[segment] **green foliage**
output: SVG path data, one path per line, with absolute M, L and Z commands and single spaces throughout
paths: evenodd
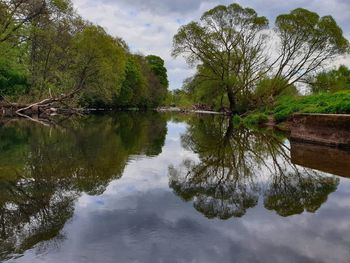
M 334 92 L 342 90 L 350 90 L 350 69 L 343 65 L 336 70 L 332 70 L 328 72 L 322 72 L 318 74 L 315 78 L 315 79 L 311 85 L 311 89 L 313 93 L 328 92 Z
M 321 44 L 315 49 L 327 49 L 328 46 L 336 51 L 345 52 L 349 47 L 349 43 L 343 35 L 341 28 L 337 24 L 333 17 L 329 16 L 320 17 L 318 14 L 302 8 L 298 8 L 287 14 L 279 15 L 276 19 L 276 26 L 281 33 L 286 35 L 293 41 L 298 38 L 309 45 L 313 45 L 316 43 Z
M 20 71 L 14 68 L 9 67 L 7 63 L 4 61 L 0 60 L 0 94 L 3 95 L 20 95 L 24 94 L 27 90 L 28 86 L 28 82 L 27 75 L 22 71 Z
M 268 24 L 267 18 L 260 16 L 251 8 L 244 8 L 237 4 L 232 4 L 227 6 L 220 5 L 204 13 L 199 22 L 192 22 L 181 27 L 178 31 L 173 40 L 173 50 L 172 54 L 176 57 L 183 54 L 190 65 L 196 65 L 200 62 L 199 75 L 200 81 L 208 81 L 204 85 L 201 84 L 199 89 L 205 89 L 204 95 L 212 93 L 215 99 L 218 93 L 221 98 L 222 94 L 226 94 L 232 112 L 237 111 L 237 98 L 247 93 L 249 89 L 258 78 L 257 77 L 260 73 L 260 66 L 264 63 L 261 56 L 263 39 L 262 31 L 267 28 Z M 202 74 L 201 70 L 207 74 Z M 250 83 L 249 87 L 246 83 Z
M 121 83 L 121 88 L 119 93 L 114 96 L 113 107 L 126 107 L 130 108 L 134 107 L 141 108 L 156 107 L 160 105 L 165 101 L 167 92 L 167 87 L 161 84 L 161 78 L 157 76 L 154 68 L 149 63 L 149 58 L 145 58 L 139 55 L 130 55 L 127 62 L 124 73 L 124 78 Z M 159 57 L 151 56 L 156 61 L 162 60 Z M 166 71 L 164 76 L 167 79 Z
M 276 107 L 273 111 L 276 121 L 280 122 L 288 119 L 294 113 L 300 112 L 301 113 L 350 113 L 350 91 L 340 91 L 332 94 L 326 93 L 322 93 L 317 95 L 290 97 L 283 97 L 278 100 Z
M 167 88 L 169 87 L 169 83 L 167 73 L 167 69 L 165 68 L 165 64 L 163 59 L 158 56 L 153 55 L 149 55 L 145 57 L 152 71 L 157 77 L 158 78 L 160 83 L 163 87 Z
M 172 93 L 168 94 L 168 99 L 166 100 L 172 102 L 169 104 L 168 105 L 187 109 L 192 107 L 193 106 L 193 102 L 190 98 L 189 94 L 187 94 L 184 90 L 178 90 L 180 89 L 175 90 L 170 92 Z
M 275 34 L 273 38 L 279 41 L 266 41 L 268 36 L 265 30 L 268 26 L 268 21 L 265 17 L 259 16 L 252 8 L 244 8 L 237 4 L 232 4 L 228 6 L 220 5 L 204 13 L 200 20 L 191 22 L 179 29 L 173 40 L 173 56 L 184 55 L 189 65 L 199 65 L 196 74 L 184 87 L 192 100 L 216 107 L 218 103 L 230 106 L 230 110 L 234 113 L 242 113 L 266 105 L 272 105 L 279 96 L 286 95 L 294 95 L 298 92 L 295 87 L 295 83 L 304 83 L 311 73 L 318 69 L 328 61 L 336 56 L 349 52 L 349 42 L 344 36 L 342 30 L 331 16 L 320 17 L 318 14 L 302 8 L 298 8 L 288 13 L 277 16 L 274 30 Z M 273 48 L 277 52 L 277 57 L 272 59 L 269 52 Z
M 121 84 L 121 89 L 119 93 L 114 100 L 114 104 L 123 107 L 131 107 L 140 104 L 140 98 L 142 98 L 140 91 L 145 88 L 145 81 L 142 75 L 141 69 L 135 57 L 130 56 L 127 62 L 125 69 L 125 75 L 124 79 Z
M 281 96 L 290 96 L 297 95 L 298 93 L 297 88 L 293 85 L 288 85 L 288 83 L 285 79 L 281 78 L 267 78 L 262 80 L 258 83 L 258 84 L 254 92 L 254 99 L 256 102 L 257 100 L 259 105 L 265 105 L 272 104 L 275 100 L 277 98 Z
M 145 78 L 146 83 L 144 92 L 145 96 L 142 101 L 144 107 L 156 107 L 164 104 L 167 94 L 168 88 L 167 71 L 165 67 L 164 68 L 164 62 L 160 62 L 158 61 L 163 61 L 160 57 L 152 56 L 154 60 L 159 62 L 163 66 L 159 68 L 162 73 L 161 75 L 155 68 L 153 64 L 150 64 L 149 59 L 146 57 L 138 56 L 138 62 L 140 65 L 142 72 L 142 74 Z
M 268 115 L 264 113 L 258 112 L 250 114 L 248 116 L 243 119 L 243 123 L 247 126 L 254 126 L 261 125 L 267 123 L 268 119 Z
M 236 127 L 242 126 L 241 125 L 243 122 L 242 117 L 241 119 L 240 115 L 236 114 L 232 117 L 233 125 Z
M 229 103 L 227 99 L 226 93 L 222 84 L 221 81 L 217 80 L 209 68 L 203 65 L 199 65 L 197 68 L 197 72 L 195 76 L 184 81 L 183 89 L 187 95 L 188 99 L 194 104 L 203 104 L 212 109 L 218 110 L 225 106 L 229 107 Z
M 125 42 L 121 38 L 111 36 L 102 28 L 84 20 L 75 13 L 71 0 L 45 0 L 43 1 L 18 1 L 15 5 L 8 1 L 0 3 L 0 92 L 7 96 L 23 95 L 21 99 L 28 101 L 34 101 L 51 96 L 55 97 L 74 92 L 75 96 L 69 103 L 75 106 L 94 107 L 155 107 L 163 103 L 168 88 L 167 71 L 161 58 L 153 55 L 146 57 L 131 54 Z
M 113 97 L 119 90 L 118 82 L 120 84 L 122 78 L 125 65 L 125 51 L 118 41 L 110 36 L 100 27 L 92 26 L 87 26 L 81 33 L 77 34 L 73 41 L 73 45 L 75 49 L 75 67 L 73 72 L 74 76 L 80 77 L 84 78 L 84 91 L 83 91 L 81 103 L 90 106 L 98 106 L 111 105 Z
M 17 55 L 21 55 L 20 50 L 13 49 L 6 44 L 2 43 L 0 46 L 0 95 L 11 95 L 13 96 L 25 94 L 27 92 L 29 84 L 28 78 L 28 74 L 17 59 Z

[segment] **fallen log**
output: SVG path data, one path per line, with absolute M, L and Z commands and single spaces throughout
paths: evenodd
M 50 126 L 51 121 L 48 121 L 50 116 L 59 114 L 60 115 L 68 115 L 66 116 L 75 115 L 82 115 L 81 111 L 70 106 L 67 102 L 70 99 L 74 97 L 74 95 L 80 91 L 80 89 L 76 89 L 67 95 L 62 95 L 58 97 L 45 99 L 38 102 L 28 104 L 18 103 L 14 103 L 4 100 L 0 104 L 0 116 L 13 118 L 16 117 L 24 118 L 29 120 L 46 126 Z

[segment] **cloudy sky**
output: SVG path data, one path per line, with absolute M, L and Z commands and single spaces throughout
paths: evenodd
M 193 74 L 193 69 L 188 68 L 183 59 L 174 59 L 170 56 L 172 44 L 172 37 L 176 33 L 179 26 L 187 23 L 190 21 L 198 19 L 203 12 L 219 4 L 228 4 L 234 2 L 229 0 L 72 0 L 80 15 L 89 20 L 102 26 L 112 35 L 122 37 L 129 45 L 132 51 L 144 54 L 155 54 L 164 58 L 168 69 L 171 89 L 180 88 L 183 80 Z M 317 12 L 321 15 L 332 15 L 343 29 L 346 37 L 350 40 L 350 0 L 293 0 L 289 1 L 273 0 L 237 0 L 242 6 L 255 8 L 259 15 L 263 15 L 268 17 L 270 21 L 274 21 L 276 15 L 287 12 L 298 7 L 303 7 Z M 350 58 L 344 58 L 341 62 L 350 66 Z

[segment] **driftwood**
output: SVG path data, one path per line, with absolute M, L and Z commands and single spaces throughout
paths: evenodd
M 10 117 L 18 117 L 25 118 L 34 122 L 39 123 L 43 125 L 48 126 L 47 117 L 51 115 L 58 114 L 62 114 L 67 115 L 76 114 L 80 115 L 82 113 L 80 111 L 68 105 L 67 101 L 73 98 L 76 94 L 80 92 L 83 86 L 83 81 L 82 79 L 74 90 L 67 94 L 63 94 L 57 97 L 53 97 L 47 98 L 35 103 L 27 104 L 14 103 L 7 101 L 2 95 L 2 103 L 0 103 L 0 108 L 1 110 L 0 115 Z M 38 118 L 40 114 L 41 118 Z

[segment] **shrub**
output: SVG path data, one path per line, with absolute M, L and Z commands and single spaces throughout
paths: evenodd
M 294 97 L 283 97 L 278 100 L 276 107 L 273 112 L 276 121 L 280 122 L 286 120 L 293 114 L 298 112 L 301 113 L 330 113 L 334 114 L 341 113 L 350 113 L 350 91 L 342 91 L 334 93 L 321 93 L 317 95 L 304 96 Z
M 251 114 L 246 117 L 245 117 L 243 121 L 245 125 L 251 126 L 260 125 L 266 123 L 268 120 L 268 115 L 264 113 L 259 112 Z

